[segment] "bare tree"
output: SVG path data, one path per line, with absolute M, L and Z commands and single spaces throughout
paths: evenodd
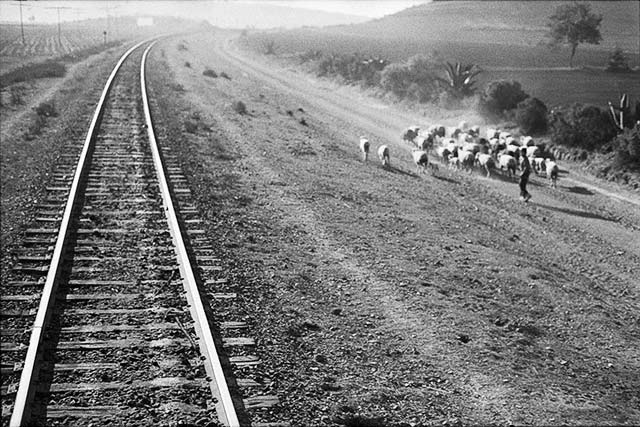
M 571 53 L 569 65 L 573 67 L 573 60 L 578 45 L 582 43 L 599 44 L 602 38 L 599 28 L 602 20 L 602 16 L 592 13 L 590 5 L 586 3 L 576 3 L 561 5 L 557 7 L 554 14 L 549 17 L 548 28 L 549 46 L 554 47 L 563 44 L 571 47 Z

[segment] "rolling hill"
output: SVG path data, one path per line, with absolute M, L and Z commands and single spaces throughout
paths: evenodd
M 545 23 L 557 6 L 568 2 L 555 1 L 442 1 L 419 5 L 379 19 L 356 25 L 333 27 L 332 30 L 340 33 L 371 37 L 399 38 L 411 40 L 454 40 L 462 42 L 536 46 L 546 33 Z M 634 1 L 589 1 L 592 11 L 603 16 L 601 27 L 603 40 L 597 48 L 609 50 L 617 45 L 627 51 L 638 53 L 639 33 L 638 25 L 640 2 Z

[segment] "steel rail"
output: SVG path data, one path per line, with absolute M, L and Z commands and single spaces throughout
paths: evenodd
M 90 125 L 75 172 L 60 226 L 50 265 L 32 331 L 22 372 L 10 421 L 10 427 L 18 427 L 28 424 L 32 409 L 29 404 L 35 392 L 34 383 L 39 373 L 38 359 L 40 355 L 40 348 L 44 335 L 44 331 L 50 319 L 52 308 L 54 304 L 65 246 L 69 231 L 71 220 L 77 197 L 77 192 L 88 162 L 87 161 L 91 149 L 94 144 L 97 125 L 102 114 L 105 101 L 117 74 L 121 66 L 133 51 L 150 39 L 147 39 L 133 46 L 123 54 L 111 73 L 103 90 Z
M 208 363 L 205 366 L 214 380 L 210 386 L 218 401 L 216 407 L 220 422 L 228 426 L 235 427 L 240 425 L 219 358 L 206 313 L 203 306 L 196 281 L 177 217 L 154 132 L 147 95 L 145 75 L 146 61 L 148 53 L 155 43 L 155 41 L 148 46 L 143 54 L 140 75 L 144 114 L 147 127 L 147 131 L 155 167 L 171 235 L 174 242 L 178 264 L 183 278 L 183 282 L 190 305 L 190 309 L 199 338 L 199 346 Z

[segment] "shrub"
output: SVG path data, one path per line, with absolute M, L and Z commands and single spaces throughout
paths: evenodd
M 187 46 L 183 43 L 179 43 L 177 46 L 177 49 L 180 51 L 188 51 L 188 50 Z
M 43 78 L 49 78 L 64 77 L 66 73 L 66 66 L 63 62 L 48 60 L 43 62 L 25 65 L 2 75 L 0 87 L 4 87 L 16 83 L 28 81 Z
M 481 112 L 486 115 L 491 116 L 500 117 L 504 116 L 505 112 L 516 108 L 520 102 L 524 101 L 529 95 L 523 91 L 519 82 L 506 80 L 501 80 L 488 83 L 481 98 L 480 104 Z
M 263 43 L 264 53 L 266 55 L 275 55 L 275 50 L 276 46 L 274 40 L 268 40 Z
M 221 72 L 220 75 L 220 77 L 230 80 L 231 80 L 230 76 L 225 72 Z
M 629 66 L 628 61 L 622 49 L 617 46 L 612 53 L 609 59 L 608 64 L 606 71 L 613 72 L 627 72 L 631 70 Z
M 322 52 L 319 50 L 307 50 L 307 51 L 301 54 L 299 54 L 299 58 L 301 63 L 305 63 L 311 61 L 317 60 L 322 58 Z
M 233 110 L 239 114 L 246 114 L 247 110 L 246 109 L 246 105 L 241 101 L 234 101 L 232 104 L 232 106 Z
M 36 108 L 35 106 L 35 110 L 38 116 L 45 117 L 53 117 L 57 116 L 57 111 L 56 113 L 55 105 L 53 101 L 47 101 L 49 102 L 44 102 L 40 103 Z
M 633 169 L 640 170 L 640 125 L 636 125 L 633 129 L 627 129 L 616 137 L 611 143 L 612 148 L 615 150 L 616 154 L 614 164 L 617 167 L 629 166 Z
M 20 105 L 24 104 L 24 94 L 25 90 L 24 86 L 18 85 L 14 86 L 12 86 L 10 90 L 10 101 L 11 105 Z
M 441 108 L 449 110 L 459 109 L 462 103 L 459 97 L 447 90 L 440 93 L 438 100 L 438 104 Z
M 36 136 L 41 134 L 43 128 L 46 124 L 46 120 L 45 116 L 40 115 L 36 114 L 33 120 L 29 126 L 25 138 L 28 140 L 32 140 Z
M 213 70 L 208 68 L 203 71 L 203 75 L 214 78 L 217 78 L 218 76 L 216 72 Z
M 186 68 L 191 68 L 191 66 L 190 62 L 186 61 L 184 65 Z
M 528 98 L 518 104 L 515 114 L 515 119 L 522 132 L 529 134 L 537 134 L 546 132 L 548 125 L 547 115 L 548 113 L 546 105 L 542 101 L 537 98 Z
M 198 123 L 192 120 L 188 119 L 184 122 L 185 129 L 188 133 L 192 133 L 192 134 L 196 133 L 198 129 Z
M 550 119 L 550 123 L 552 140 L 556 143 L 565 145 L 571 147 L 577 147 L 589 150 L 593 150 L 601 147 L 608 142 L 615 136 L 617 132 L 609 113 L 595 106 L 590 106 L 579 104 L 573 104 L 572 106 L 557 109 L 551 112 Z
M 437 73 L 440 67 L 437 61 L 432 57 L 421 55 L 417 55 L 410 58 L 405 63 L 397 63 L 386 66 L 381 74 L 381 87 L 399 97 L 425 102 L 436 100 L 441 91 L 440 85 L 437 79 Z
M 445 78 L 439 78 L 446 88 L 451 94 L 459 98 L 462 98 L 474 95 L 476 91 L 474 78 L 483 71 L 475 64 L 467 64 L 465 65 L 458 62 L 454 65 L 451 63 L 447 62 L 444 68 L 445 74 Z

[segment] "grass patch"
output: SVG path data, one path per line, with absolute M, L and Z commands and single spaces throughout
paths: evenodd
M 217 78 L 218 76 L 218 74 L 213 70 L 208 68 L 203 71 L 203 75 L 206 76 L 214 78 Z
M 237 112 L 239 114 L 246 114 L 247 112 L 246 105 L 241 101 L 234 101 L 232 105 L 233 110 Z
M 100 43 L 100 44 L 89 47 L 82 49 L 77 50 L 59 57 L 59 60 L 66 62 L 76 62 L 114 47 L 121 46 L 121 41 L 113 41 L 105 44 Z
M 60 61 L 50 60 L 38 63 L 28 64 L 4 74 L 0 78 L 0 87 L 5 87 L 17 83 L 29 81 L 42 78 L 63 77 L 66 75 L 66 65 Z

